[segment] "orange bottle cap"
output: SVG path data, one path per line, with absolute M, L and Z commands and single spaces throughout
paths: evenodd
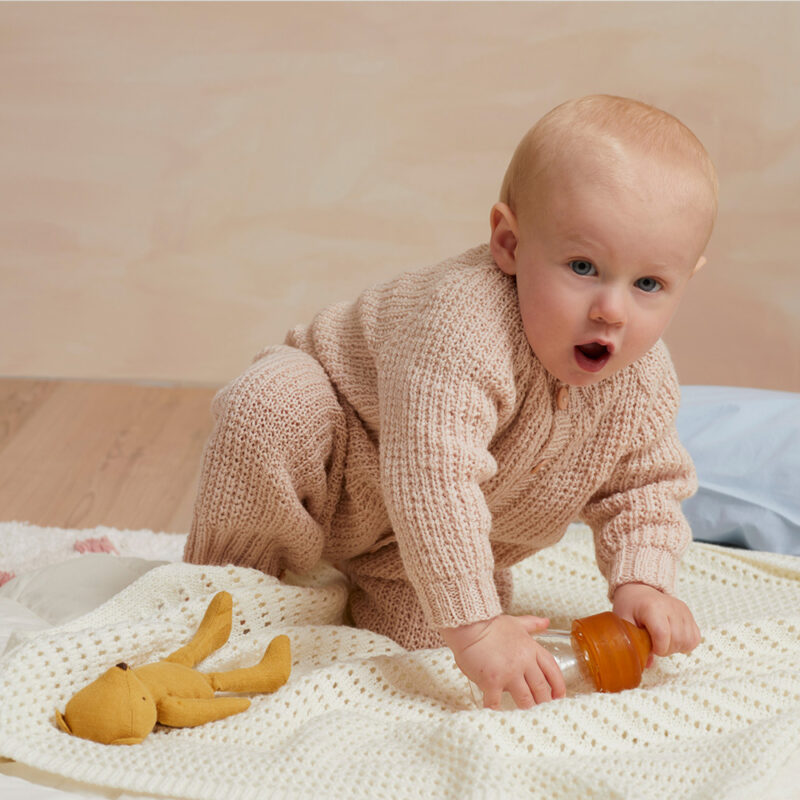
M 647 631 L 634 625 L 611 612 L 605 612 L 573 621 L 572 637 L 578 651 L 584 653 L 596 689 L 603 692 L 616 692 L 638 686 L 652 648 L 651 640 Z

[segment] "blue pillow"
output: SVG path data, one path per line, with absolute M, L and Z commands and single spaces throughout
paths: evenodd
M 683 386 L 681 390 L 681 405 L 677 420 L 680 438 L 695 462 L 699 483 L 698 494 L 683 502 L 683 509 L 697 540 L 800 556 L 800 394 L 747 388 L 707 386 Z

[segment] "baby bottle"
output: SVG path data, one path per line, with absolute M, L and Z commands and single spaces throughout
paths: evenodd
M 545 648 L 555 659 L 565 680 L 567 696 L 595 691 L 614 692 L 637 687 L 651 651 L 651 639 L 646 630 L 639 628 L 611 612 L 605 612 L 573 621 L 571 631 L 548 630 L 535 636 L 537 642 Z M 508 710 L 517 708 L 510 693 L 504 691 L 501 702 L 501 709 Z M 473 699 L 480 708 L 483 704 L 477 700 L 482 696 L 477 686 L 470 682 Z

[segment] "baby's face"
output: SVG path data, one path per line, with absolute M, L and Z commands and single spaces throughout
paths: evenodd
M 634 181 L 601 181 L 584 177 L 586 172 L 559 175 L 536 208 L 517 222 L 516 243 L 510 263 L 503 264 L 496 253 L 498 228 L 493 229 L 492 250 L 502 271 L 515 274 L 523 326 L 530 346 L 545 368 L 560 381 L 575 386 L 593 385 L 644 356 L 662 335 L 678 305 L 692 274 L 703 264 L 702 252 L 708 236 L 709 216 L 701 212 L 704 187 L 699 180 L 692 190 L 679 192 L 663 170 L 647 170 L 642 163 Z

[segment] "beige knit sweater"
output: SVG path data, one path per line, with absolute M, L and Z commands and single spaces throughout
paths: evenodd
M 640 581 L 672 593 L 679 559 L 692 537 L 679 503 L 697 488 L 693 465 L 677 437 L 674 423 L 680 390 L 665 346 L 661 342 L 634 364 L 590 387 L 564 386 L 544 369 L 525 339 L 514 282 L 496 267 L 486 244 L 450 260 L 364 291 L 356 301 L 336 304 L 321 311 L 308 326 L 294 327 L 285 340 L 321 365 L 348 417 L 348 441 L 344 472 L 332 515 L 326 522 L 322 556 L 340 562 L 355 583 L 374 597 L 410 597 L 400 589 L 410 585 L 430 628 L 457 626 L 501 614 L 502 569 L 560 540 L 570 522 L 582 517 L 594 531 L 597 562 L 611 593 L 622 583 Z M 202 483 L 212 485 L 220 464 L 226 464 L 225 493 L 200 491 L 186 553 L 187 561 L 267 566 L 251 543 L 269 537 L 269 497 L 260 497 L 261 509 L 238 508 L 245 494 L 235 486 L 235 474 L 251 472 L 260 456 L 257 443 L 242 454 L 226 456 L 232 438 L 219 432 L 209 443 Z M 251 446 L 265 426 L 294 424 L 281 413 L 255 423 L 228 411 L 226 424 L 247 426 Z M 236 506 L 226 530 L 219 523 L 219 504 Z M 365 606 L 359 623 L 380 629 Z M 282 567 L 308 567 L 285 558 Z

